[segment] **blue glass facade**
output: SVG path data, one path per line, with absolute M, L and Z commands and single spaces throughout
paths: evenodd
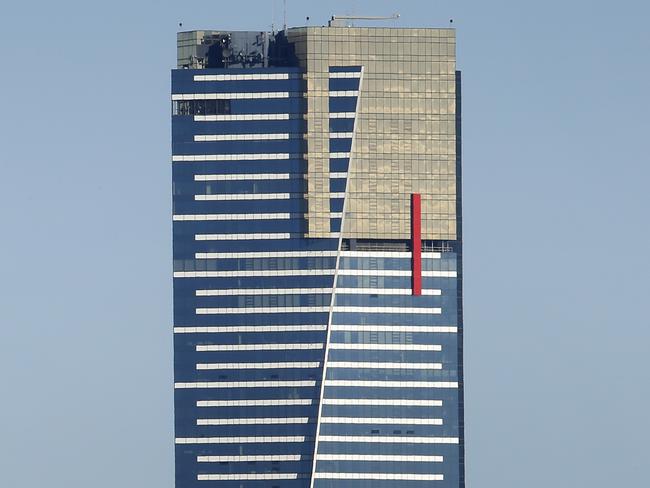
M 363 65 L 329 66 L 328 99 L 329 126 L 322 129 L 329 140 L 328 237 L 309 237 L 308 123 L 310 112 L 304 67 L 271 67 L 180 69 L 172 71 L 172 121 L 176 487 L 185 488 L 210 486 L 299 488 L 463 486 L 461 265 L 460 239 L 418 242 L 422 247 L 422 296 L 412 294 L 412 254 L 407 241 L 347 238 L 342 229 L 350 168 L 354 161 L 354 138 Z

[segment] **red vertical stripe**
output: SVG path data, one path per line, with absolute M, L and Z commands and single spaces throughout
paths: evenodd
M 411 229 L 412 251 L 412 295 L 418 296 L 421 295 L 422 289 L 422 273 L 421 250 L 421 194 L 411 194 Z

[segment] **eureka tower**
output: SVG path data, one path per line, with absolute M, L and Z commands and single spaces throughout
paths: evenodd
M 172 71 L 172 130 L 176 488 L 463 488 L 464 481 L 460 74 L 456 69 L 454 29 L 352 28 L 333 20 L 328 27 L 298 27 L 277 32 L 195 31 L 178 33 L 178 68 Z

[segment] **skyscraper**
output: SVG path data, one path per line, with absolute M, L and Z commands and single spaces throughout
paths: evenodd
M 178 68 L 172 71 L 172 104 L 176 487 L 353 488 L 464 487 L 460 153 L 460 73 L 456 71 L 454 29 L 349 28 L 334 21 L 330 26 L 290 28 L 280 32 L 191 31 L 178 33 Z

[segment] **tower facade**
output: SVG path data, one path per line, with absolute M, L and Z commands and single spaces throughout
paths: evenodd
M 178 68 L 172 71 L 172 121 L 176 487 L 354 488 L 464 486 L 462 347 L 462 270 L 460 172 L 460 76 L 455 63 L 455 30 L 448 29 L 363 28 L 330 26 L 291 28 L 278 33 L 207 31 L 181 32 L 178 36 Z

